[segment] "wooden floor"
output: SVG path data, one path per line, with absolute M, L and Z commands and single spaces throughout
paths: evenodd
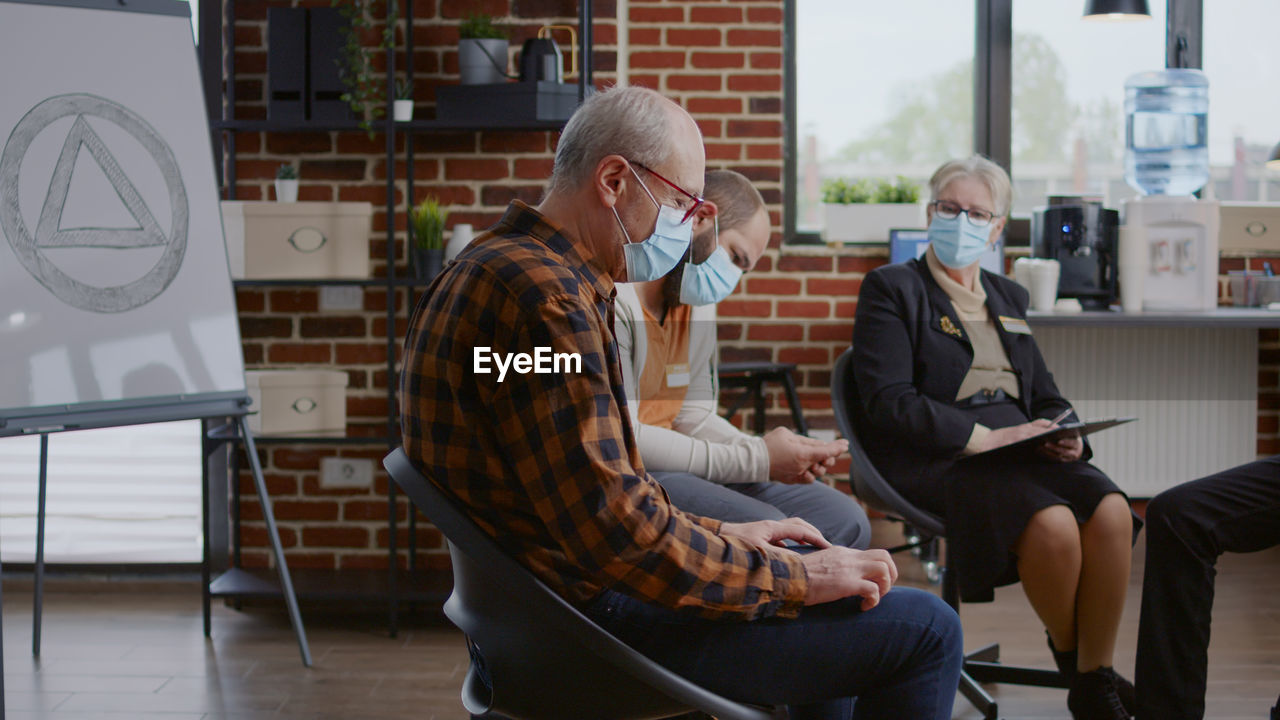
M 43 655 L 37 660 L 30 655 L 31 602 L 28 582 L 16 577 L 4 586 L 4 641 L 7 720 L 99 720 L 303 720 L 459 720 L 467 717 L 457 699 L 467 660 L 459 633 L 433 615 L 422 613 L 408 620 L 396 640 L 387 637 L 384 617 L 374 614 L 346 615 L 331 608 L 303 607 L 316 667 L 304 670 L 284 613 L 268 606 L 238 611 L 216 603 L 212 640 L 202 638 L 198 586 L 184 582 L 56 582 L 45 593 Z M 1280 689 L 1280 548 L 1252 555 L 1225 557 L 1219 567 L 1207 718 L 1264 720 Z M 998 591 L 996 603 L 964 606 L 963 613 L 968 648 L 998 640 L 1007 661 L 1046 667 L 1051 663 L 1040 628 L 1018 586 Z M 1065 691 L 998 687 L 1004 718 L 1066 718 Z M 1116 666 L 1131 677 L 1136 632 L 1141 549 L 1139 545 Z M 918 564 L 906 556 L 899 562 L 905 582 L 919 585 L 923 575 Z M 979 718 L 971 706 L 958 697 L 955 718 Z M 892 531 L 878 525 L 880 542 L 893 541 Z

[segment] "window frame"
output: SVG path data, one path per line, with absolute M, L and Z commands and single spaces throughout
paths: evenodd
M 1008 171 L 1010 170 L 1012 130 L 1012 8 L 1014 0 L 974 0 L 975 22 L 974 69 L 974 151 L 989 157 Z M 796 29 L 797 5 L 805 0 L 784 0 L 783 48 L 784 136 L 783 237 L 786 244 L 824 244 L 818 232 L 797 232 L 798 123 L 796 89 Z M 1203 0 L 1167 0 L 1166 25 L 1166 67 L 1202 68 Z

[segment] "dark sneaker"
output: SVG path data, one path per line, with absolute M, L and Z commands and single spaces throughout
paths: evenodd
M 1122 703 L 1117 691 L 1113 672 L 1109 674 L 1100 669 L 1084 673 L 1077 673 L 1068 694 L 1068 707 L 1074 720 L 1131 720 L 1132 716 Z
M 1104 667 L 1097 670 L 1110 676 L 1116 689 L 1116 692 L 1127 712 L 1135 715 L 1137 706 L 1136 701 L 1136 695 L 1134 685 L 1120 675 L 1111 667 Z

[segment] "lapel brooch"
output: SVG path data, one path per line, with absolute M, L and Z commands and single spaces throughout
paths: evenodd
M 940 324 L 941 330 L 948 335 L 958 338 L 962 338 L 962 333 L 952 322 L 949 316 L 944 315 L 941 319 Z

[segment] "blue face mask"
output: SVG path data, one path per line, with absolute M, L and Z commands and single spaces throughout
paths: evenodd
M 986 250 L 991 230 L 991 226 L 981 227 L 973 225 L 966 213 L 960 213 L 955 218 L 947 219 L 935 214 L 928 228 L 928 238 L 936 256 L 943 265 L 953 269 L 964 268 L 978 261 Z
M 718 218 L 715 223 L 716 250 L 700 264 L 687 263 L 684 269 L 680 290 L 679 299 L 681 303 L 696 306 L 715 304 L 728 297 L 736 287 L 743 273 L 742 269 L 735 265 L 726 251 L 718 244 Z
M 686 254 L 691 240 L 692 222 L 682 222 L 684 213 L 678 209 L 659 204 L 632 167 L 628 166 L 645 192 L 659 209 L 654 230 L 648 238 L 638 243 L 633 242 L 614 207 L 613 211 L 627 241 L 623 248 L 627 271 L 627 282 L 645 282 L 660 279 L 673 269 Z

